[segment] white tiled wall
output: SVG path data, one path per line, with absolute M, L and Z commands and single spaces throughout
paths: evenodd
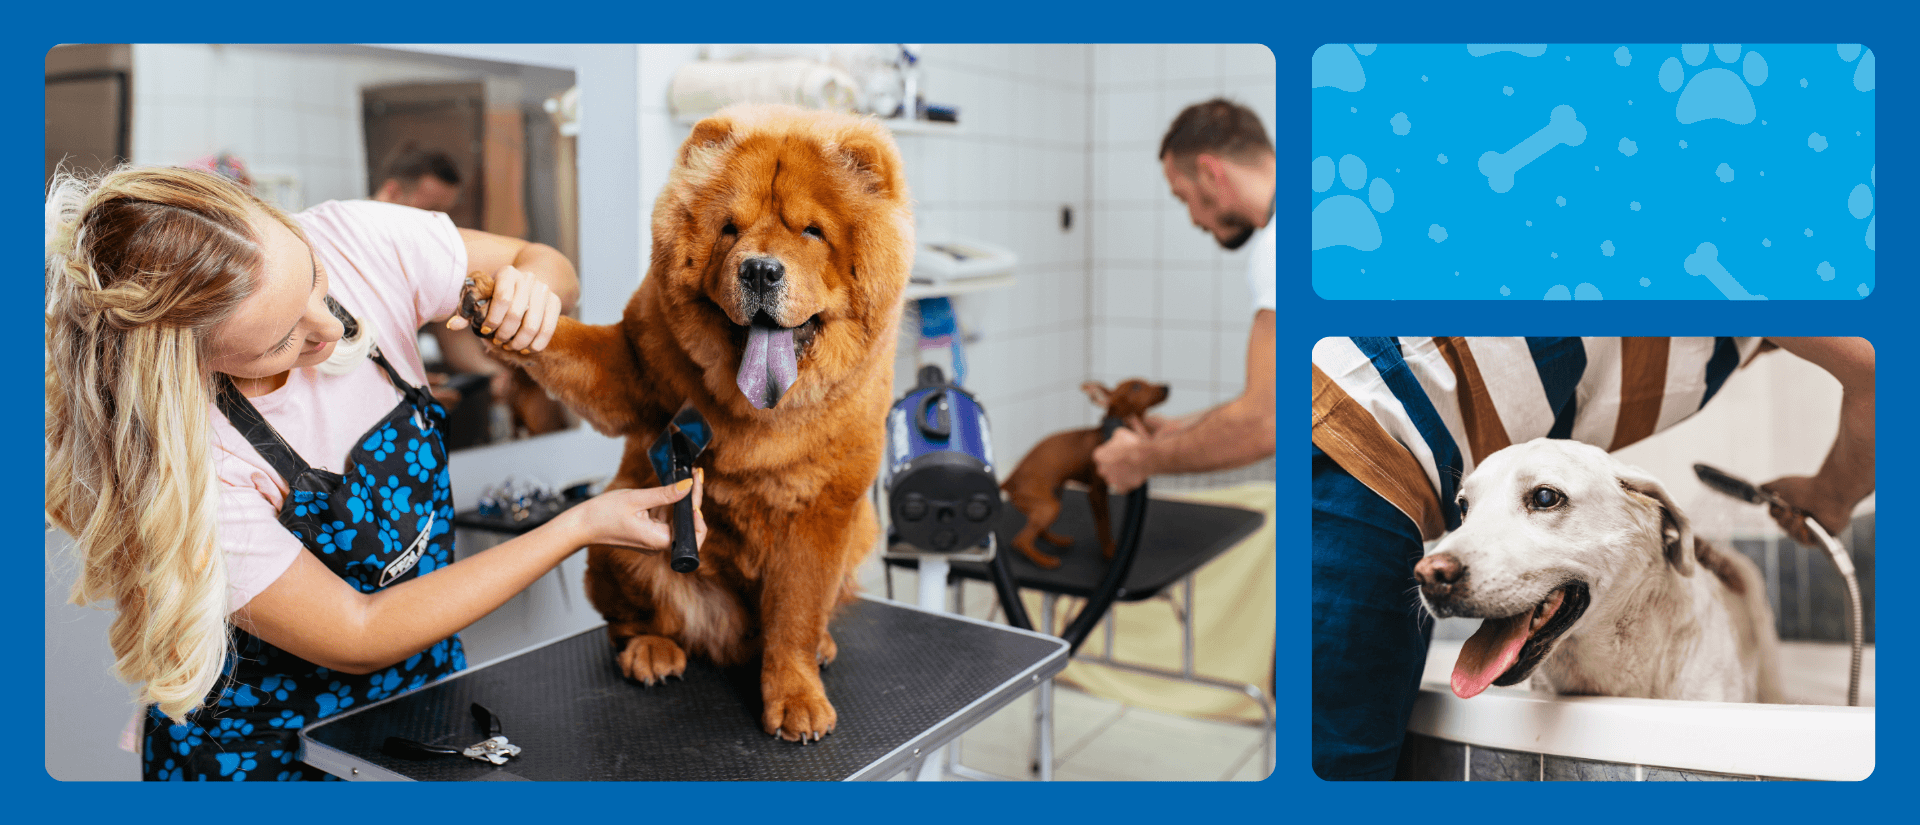
M 1253 108 L 1271 133 L 1276 125 L 1275 65 L 1270 51 L 1260 45 L 1188 45 L 1128 44 L 1093 46 L 1090 139 L 1092 234 L 1090 273 L 1091 377 L 1108 383 L 1141 374 L 1170 382 L 1173 390 L 1163 411 L 1172 415 L 1199 410 L 1232 398 L 1243 388 L 1246 342 L 1252 316 L 1245 251 L 1228 253 L 1190 222 L 1183 206 L 1170 194 L 1156 155 L 1167 126 L 1184 106 L 1221 95 Z
M 925 48 L 924 93 L 930 102 L 959 106 L 961 125 L 954 133 L 900 137 L 922 232 L 950 231 L 1011 247 L 1022 259 L 1015 286 L 963 298 L 958 308 L 972 333 L 970 386 L 992 415 L 997 455 L 1017 458 L 1048 432 L 1095 423 L 1098 414 L 1078 391 L 1079 382 L 1145 375 L 1174 383 L 1171 412 L 1195 410 L 1230 398 L 1241 386 L 1250 309 L 1242 256 L 1224 253 L 1192 227 L 1161 179 L 1155 151 L 1167 125 L 1182 106 L 1222 93 L 1251 106 L 1274 129 L 1274 60 L 1261 46 L 930 45 Z M 363 196 L 364 150 L 358 125 L 359 87 L 370 84 L 460 78 L 459 71 L 401 58 L 329 56 L 240 46 L 136 45 L 132 161 L 180 164 L 226 149 L 245 159 L 257 174 L 297 174 L 306 203 Z M 671 123 L 665 90 L 675 68 L 699 53 L 693 46 L 570 46 L 440 46 L 414 48 L 466 57 L 579 66 L 584 128 L 581 144 L 582 272 L 612 274 L 586 278 L 583 312 L 591 323 L 611 321 L 648 257 L 648 215 L 686 128 Z M 82 677 L 58 676 L 49 658 L 48 695 L 110 697 L 62 718 L 98 724 L 72 736 L 77 756 L 48 767 L 59 779 L 126 778 L 135 765 L 110 744 L 125 711 L 120 695 L 99 683 L 107 668 L 93 660 Z M 103 626 L 66 621 L 75 611 L 49 596 L 49 626 L 70 627 L 96 651 Z M 911 382 L 911 344 L 896 367 L 898 388 Z M 636 142 L 622 125 L 638 122 L 638 171 L 628 166 Z M 1072 230 L 1060 230 L 1060 207 L 1073 208 Z M 481 467 L 464 474 L 469 480 L 489 476 Z M 637 113 L 624 106 L 637 93 Z M 598 439 L 585 431 L 564 438 Z
M 1014 461 L 1050 432 L 1089 424 L 1093 408 L 1077 386 L 1088 378 L 1088 123 L 1092 47 L 1083 45 L 935 45 L 925 46 L 923 92 L 928 102 L 958 106 L 961 126 L 957 133 L 903 137 L 901 142 L 918 203 L 918 221 L 921 233 L 952 233 L 1003 245 L 1021 256 L 1014 285 L 963 296 L 954 302 L 965 331 L 976 338 L 967 344 L 968 385 L 990 414 L 997 456 Z M 896 365 L 896 384 L 904 389 L 911 381 L 914 352 L 906 347 Z M 1061 229 L 1061 209 L 1071 209 L 1071 228 Z
M 915 201 L 919 233 L 954 233 L 1011 247 L 1021 256 L 1016 285 L 960 300 L 958 308 L 969 331 L 980 337 L 968 347 L 969 385 L 993 418 L 996 454 L 1018 456 L 1047 432 L 1081 424 L 1077 386 L 1086 374 L 1086 162 L 1089 50 L 1086 46 L 927 46 L 922 86 L 928 102 L 959 106 L 962 125 L 951 133 L 901 134 L 897 138 Z M 666 93 L 675 69 L 700 55 L 698 45 L 642 45 L 639 59 L 641 184 L 648 206 L 666 181 L 674 153 L 690 129 L 672 120 Z M 916 351 L 911 340 L 904 338 L 896 365 L 896 395 L 912 384 Z M 1074 209 L 1073 230 L 1059 230 L 1061 206 Z
M 680 65 L 698 58 L 701 47 L 697 45 L 656 45 L 644 44 L 640 47 L 637 66 L 640 122 L 639 154 L 642 209 L 640 231 L 642 239 L 643 261 L 650 250 L 650 217 L 654 200 L 665 185 L 675 152 L 689 132 L 689 127 L 673 124 L 668 103 L 668 89 L 674 72 Z
M 1184 210 L 1168 191 L 1155 156 L 1166 127 L 1183 106 L 1223 93 L 1252 106 L 1272 129 L 1275 102 L 1274 59 L 1264 46 L 932 44 L 924 46 L 921 87 L 927 102 L 958 106 L 960 127 L 950 132 L 898 135 L 922 235 L 953 233 L 1006 246 L 1021 255 L 1015 285 L 959 297 L 955 304 L 967 333 L 968 385 L 991 415 L 997 456 L 1018 458 L 1049 432 L 1096 423 L 1098 412 L 1078 389 L 1084 380 L 1114 381 L 1138 375 L 1172 382 L 1169 413 L 1195 411 L 1231 398 L 1244 384 L 1245 343 L 1252 314 L 1243 255 L 1226 253 L 1187 222 Z M 640 47 L 642 189 L 649 201 L 664 183 L 674 150 L 688 131 L 672 123 L 665 93 L 675 68 L 700 54 L 698 45 Z M 917 353 L 907 339 L 896 362 L 896 394 L 911 384 Z M 1061 208 L 1072 209 L 1072 228 L 1061 229 Z
M 543 72 L 572 71 L 578 85 L 583 129 L 578 142 L 580 239 L 581 318 L 593 324 L 616 321 L 635 285 L 644 251 L 635 242 L 637 229 L 646 225 L 635 166 L 635 45 L 625 44 L 438 44 L 372 46 L 134 45 L 132 162 L 154 164 L 185 163 L 225 150 L 246 161 L 257 180 L 271 176 L 294 175 L 301 187 L 292 207 L 366 196 L 366 159 L 360 116 L 361 88 L 396 83 L 488 80 L 490 93 L 522 92 L 523 70 L 533 70 L 541 87 L 558 81 Z
M 1098 414 L 1077 387 L 1083 381 L 1146 376 L 1173 384 L 1167 414 L 1199 410 L 1230 398 L 1242 387 L 1246 335 L 1251 317 L 1243 253 L 1226 253 L 1190 223 L 1167 189 L 1154 153 L 1169 121 L 1184 105 L 1225 94 L 1254 108 L 1272 129 L 1275 103 L 1274 60 L 1259 45 L 933 45 L 924 46 L 922 90 L 928 102 L 958 106 L 961 125 L 951 132 L 899 135 L 922 234 L 951 233 L 1008 246 L 1022 257 L 1013 286 L 962 297 L 956 303 L 969 336 L 970 386 L 993 417 L 997 454 L 1017 457 L 1048 432 L 1094 423 Z M 135 45 L 133 161 L 178 164 L 227 150 L 247 161 L 257 176 L 295 175 L 305 204 L 364 195 L 364 150 L 358 113 L 363 85 L 462 78 L 462 70 L 397 54 L 320 54 L 247 45 Z M 638 262 L 646 261 L 648 215 L 687 127 L 672 122 L 665 94 L 675 68 L 699 55 L 697 45 L 641 45 L 636 62 L 639 128 Z M 896 366 L 898 388 L 910 384 L 915 353 L 909 343 Z M 1061 229 L 1061 208 L 1072 210 L 1072 228 Z
M 467 79 L 459 70 L 396 56 L 322 54 L 240 45 L 172 44 L 134 44 L 133 107 L 131 162 L 146 164 L 181 164 L 226 150 L 242 159 L 256 177 L 291 174 L 299 178 L 301 204 L 281 204 L 297 208 L 330 200 L 366 197 L 365 150 L 360 121 L 360 91 L 363 86 L 399 82 Z
M 1813 475 L 1820 467 L 1838 429 L 1842 393 L 1838 381 L 1814 364 L 1782 350 L 1759 356 L 1732 374 L 1710 403 L 1683 422 L 1613 453 L 1620 460 L 1643 469 L 1660 479 L 1683 509 L 1731 511 L 1738 519 L 1733 528 L 1742 535 L 1770 532 L 1763 508 L 1734 504 L 1700 484 L 1691 467 L 1695 462 L 1706 463 L 1758 484 L 1785 475 Z M 1861 513 L 1875 508 L 1871 495 L 1861 506 Z

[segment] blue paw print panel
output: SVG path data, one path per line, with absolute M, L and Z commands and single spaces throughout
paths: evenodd
M 1875 284 L 1874 54 L 1860 45 L 1753 45 L 1327 44 L 1312 54 L 1312 273 L 1315 292 L 1328 299 L 1861 299 Z

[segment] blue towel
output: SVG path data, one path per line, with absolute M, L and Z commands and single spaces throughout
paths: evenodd
M 966 376 L 966 368 L 962 345 L 952 304 L 946 296 L 918 299 L 917 306 L 920 322 L 920 334 L 919 349 L 924 350 L 949 348 L 952 356 L 951 383 L 957 386 L 963 384 Z

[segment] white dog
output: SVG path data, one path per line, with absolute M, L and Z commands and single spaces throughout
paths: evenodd
M 1657 480 L 1588 444 L 1543 438 L 1505 448 L 1487 457 L 1462 484 L 1458 499 L 1463 521 L 1415 566 L 1423 604 L 1436 617 L 1463 616 L 1487 620 L 1463 646 L 1450 683 L 1457 696 L 1470 699 L 1492 684 L 1511 686 L 1533 675 L 1533 690 L 1555 693 L 1734 702 L 1779 702 L 1776 635 L 1761 573 L 1749 559 L 1736 553 L 1719 553 L 1693 537 L 1690 523 Z

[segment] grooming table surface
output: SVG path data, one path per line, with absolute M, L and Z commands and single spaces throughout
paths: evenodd
M 1149 503 L 1139 547 L 1118 600 L 1133 601 L 1149 598 L 1188 575 L 1259 529 L 1265 518 L 1260 512 L 1236 507 L 1154 498 Z M 1062 559 L 1061 568 L 1050 570 L 1041 569 L 1012 547 L 1011 540 L 1026 523 L 1025 515 L 1009 504 L 1004 506 L 993 524 L 998 551 L 1007 555 L 1018 587 L 1083 598 L 1093 594 L 1109 565 L 1095 537 L 1093 517 L 1084 491 L 1062 490 L 1060 512 L 1050 531 L 1073 540 L 1071 545 L 1061 548 L 1036 539 L 1036 549 Z M 952 574 L 971 579 L 992 582 L 989 565 L 977 562 L 952 562 Z M 1114 540 L 1118 543 L 1125 496 L 1109 496 Z M 911 559 L 888 559 L 889 564 L 911 568 L 918 567 Z
M 804 745 L 777 740 L 762 731 L 758 664 L 723 670 L 701 660 L 690 661 L 683 679 L 648 687 L 621 677 L 603 626 L 474 668 L 411 692 L 315 724 L 302 732 L 305 762 L 351 779 L 450 781 L 476 780 L 623 781 L 887 779 L 912 763 L 917 754 L 946 743 L 1067 665 L 1066 645 L 1059 639 L 864 597 L 844 609 L 829 627 L 840 649 L 836 661 L 821 670 L 827 694 L 838 712 L 838 729 L 820 742 Z M 379 750 L 389 735 L 434 745 L 466 747 L 484 738 L 468 709 L 475 701 L 494 713 L 510 741 L 525 750 L 501 767 L 454 755 L 425 760 L 398 759 Z

